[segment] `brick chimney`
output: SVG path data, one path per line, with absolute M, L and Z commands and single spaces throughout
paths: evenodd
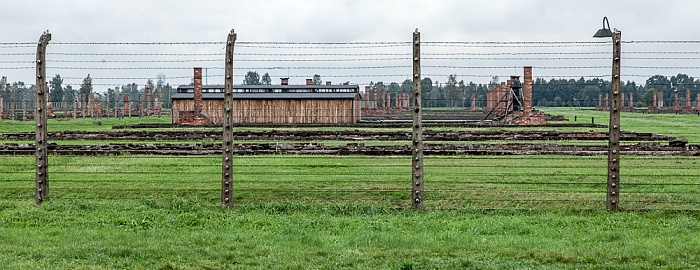
M 152 113 L 153 108 L 152 107 L 152 101 L 151 103 L 152 97 L 152 92 L 150 86 L 146 86 L 145 90 L 146 92 L 146 103 L 147 107 L 146 111 L 146 115 L 151 115 Z
M 281 80 L 281 85 L 288 85 L 289 83 L 289 78 L 280 78 Z
M 197 67 L 195 68 L 194 69 L 194 111 L 198 113 L 202 112 L 203 107 L 202 100 L 202 69 L 201 67 Z
M 313 85 L 313 79 L 306 79 L 306 85 Z
M 524 114 L 528 114 L 532 112 L 532 86 L 533 82 L 532 77 L 532 66 L 524 66 L 523 90 L 524 108 Z
M 632 92 L 630 93 L 629 102 L 629 107 L 632 108 L 634 107 L 634 92 Z
M 369 106 L 370 95 L 369 90 L 370 92 L 370 88 L 369 86 L 365 86 L 364 97 L 365 95 L 365 108 L 367 109 L 371 108 Z
M 620 93 L 621 97 L 621 103 L 619 107 L 621 108 L 625 108 L 625 93 L 621 91 Z
M 373 88 L 373 105 L 372 107 L 374 108 L 378 108 L 378 90 L 377 88 Z

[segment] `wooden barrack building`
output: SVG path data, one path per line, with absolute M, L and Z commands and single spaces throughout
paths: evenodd
M 358 85 L 329 85 L 312 85 L 308 79 L 306 85 L 289 85 L 287 78 L 282 78 L 282 85 L 233 85 L 233 121 L 237 124 L 354 124 L 360 120 L 362 99 Z M 201 94 L 197 93 L 194 85 L 182 85 L 177 88 L 177 92 L 171 97 L 173 106 L 173 123 L 198 125 L 205 124 L 218 125 L 223 123 L 224 85 L 207 85 L 201 86 Z M 200 115 L 205 121 L 195 120 L 193 115 Z

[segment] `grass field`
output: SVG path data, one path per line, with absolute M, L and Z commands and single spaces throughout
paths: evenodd
M 700 268 L 700 228 L 697 157 L 632 157 L 625 159 L 629 168 L 621 177 L 626 182 L 621 201 L 623 209 L 648 209 L 652 210 L 611 213 L 604 210 L 605 157 L 529 156 L 505 157 L 431 157 L 426 159 L 426 205 L 430 210 L 416 211 L 407 209 L 410 202 L 409 158 L 403 157 L 273 156 L 238 157 L 235 161 L 235 209 L 220 210 L 220 156 L 162 157 L 137 156 L 52 156 L 50 160 L 51 200 L 38 207 L 33 205 L 33 169 L 31 157 L 5 156 L 0 172 L 0 264 L 9 269 L 68 268 L 72 269 L 119 268 L 164 269 L 333 269 L 379 268 L 383 269 L 526 268 Z
M 235 157 L 234 209 L 220 209 L 221 156 L 167 156 L 131 155 L 49 156 L 50 200 L 38 207 L 34 205 L 34 156 L 0 156 L 0 269 L 550 269 L 700 269 L 700 157 L 666 156 L 622 156 L 620 213 L 605 211 L 606 157 L 600 156 L 529 155 L 519 156 L 428 156 L 425 160 L 425 211 L 410 210 L 410 157 L 400 156 L 304 156 L 280 155 Z M 659 133 L 688 139 L 696 144 L 698 116 L 633 115 L 623 118 L 622 130 Z M 72 129 L 85 130 L 109 129 L 111 124 L 103 119 L 101 127 L 83 120 L 54 123 L 54 130 Z M 33 122 L 0 121 L 0 132 L 33 131 Z M 607 117 L 606 112 L 560 109 L 550 111 L 576 118 Z M 153 123 L 153 119 L 143 118 L 144 123 Z

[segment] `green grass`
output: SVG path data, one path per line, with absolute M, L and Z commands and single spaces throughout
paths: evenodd
M 643 269 L 656 268 L 689 269 L 700 267 L 700 222 L 696 214 L 679 214 L 658 212 L 634 213 L 535 211 L 520 212 L 502 211 L 399 211 L 375 208 L 371 206 L 355 207 L 266 203 L 256 206 L 224 210 L 184 198 L 170 198 L 159 200 L 151 199 L 129 202 L 70 200 L 53 201 L 36 208 L 26 203 L 3 203 L 0 215 L 0 264 L 7 269 L 336 269 L 587 269 L 595 268 L 616 269 Z
M 688 140 L 689 143 L 697 144 L 700 143 L 700 117 L 696 114 L 648 114 L 625 112 L 621 112 L 620 124 L 622 131 L 633 132 L 648 132 L 662 134 Z M 596 123 L 608 125 L 609 112 L 603 111 L 587 110 L 571 108 L 540 108 L 544 112 L 557 115 L 563 115 L 572 122 L 576 116 L 580 122 L 590 123 L 590 119 L 594 118 Z
M 566 209 L 589 210 L 601 209 L 605 198 L 606 156 L 572 156 L 536 155 L 532 156 L 461 156 L 425 157 L 425 206 L 430 209 Z M 267 155 L 236 157 L 235 162 L 235 199 L 239 205 L 258 204 L 272 201 L 283 202 L 291 201 L 315 203 L 360 204 L 366 203 L 384 208 L 410 208 L 411 188 L 407 183 L 411 174 L 410 159 L 405 157 L 328 156 Z M 175 197 L 196 198 L 207 204 L 217 204 L 220 192 L 221 166 L 220 156 L 157 156 L 141 155 L 53 156 L 48 159 L 52 198 L 61 200 L 78 199 L 103 200 L 137 200 L 145 198 L 165 199 Z M 696 170 L 700 157 L 655 157 L 623 156 L 621 176 L 623 194 L 621 207 L 625 209 L 696 209 L 700 201 L 700 194 L 694 190 L 700 186 Z M 0 198 L 16 199 L 33 198 L 34 159 L 29 156 L 5 156 L 0 167 Z
M 89 118 L 79 118 L 75 119 L 69 118 L 52 118 L 47 120 L 48 131 L 80 130 L 89 131 L 99 131 L 112 130 L 112 126 L 119 125 L 148 124 L 171 124 L 172 120 L 171 116 L 167 116 L 157 117 L 153 116 L 151 117 L 144 117 L 140 118 L 136 117 L 119 119 L 111 118 L 101 118 L 97 120 L 102 124 L 98 125 L 93 123 L 93 119 Z M 3 120 L 0 123 L 0 133 L 31 132 L 35 132 L 36 130 L 35 121 Z
M 431 156 L 425 158 L 425 211 L 410 211 L 410 157 L 324 156 L 270 155 L 235 157 L 234 209 L 220 209 L 221 156 L 216 155 L 191 157 L 175 156 L 125 155 L 49 156 L 50 200 L 38 207 L 34 205 L 34 156 L 0 156 L 0 269 L 534 269 L 700 269 L 700 185 L 697 167 L 700 157 L 668 156 L 622 156 L 620 213 L 605 212 L 606 158 L 550 155 L 506 156 Z M 697 120 L 692 116 L 622 115 L 624 131 L 651 132 L 694 139 Z M 0 132 L 34 131 L 33 122 L 0 121 Z M 556 109 L 569 117 L 607 117 L 606 112 Z M 92 124 L 90 119 L 54 124 L 58 130 Z M 94 129 L 109 129 L 104 121 Z

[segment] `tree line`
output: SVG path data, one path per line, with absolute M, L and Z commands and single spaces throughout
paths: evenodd
M 88 73 L 77 90 L 70 85 L 64 85 L 61 75 L 57 74 L 49 81 L 50 93 L 50 101 L 56 106 L 70 108 L 75 98 L 82 97 L 80 101 L 86 103 L 88 94 L 93 94 L 95 101 L 103 103 L 103 108 L 121 108 L 126 94 L 136 109 L 139 95 L 145 96 L 145 87 L 150 87 L 154 100 L 163 102 L 163 108 L 172 108 L 170 97 L 177 90 L 165 81 L 149 79 L 142 85 L 131 83 L 107 89 L 105 93 L 96 93 L 93 88 L 92 79 Z M 599 96 L 605 97 L 610 88 L 610 81 L 597 78 L 589 79 L 549 79 L 538 78 L 533 81 L 533 106 L 551 106 L 592 107 L 597 106 Z M 472 105 L 472 93 L 476 96 L 476 107 L 485 107 L 487 93 L 499 86 L 502 79 L 494 76 L 487 84 L 468 82 L 458 79 L 456 75 L 449 75 L 444 83 L 428 77 L 421 79 L 422 103 L 423 107 L 468 107 Z M 673 104 L 675 93 L 679 94 L 679 102 L 684 105 L 686 89 L 691 89 L 691 99 L 695 98 L 700 90 L 700 80 L 684 74 L 668 77 L 657 74 L 648 78 L 643 86 L 633 81 L 621 82 L 621 90 L 628 101 L 630 95 L 634 95 L 634 106 L 641 107 L 651 106 L 654 91 L 664 91 L 664 104 Z M 13 102 L 17 104 L 34 102 L 36 86 L 19 81 L 10 83 L 4 75 L 0 80 L 0 95 L 6 104 Z M 368 83 L 371 89 L 388 90 L 394 96 L 398 93 L 412 93 L 412 79 L 407 79 L 400 83 L 395 82 L 387 83 L 380 81 Z M 272 80 L 268 72 L 260 76 L 256 71 L 248 71 L 242 84 L 249 85 L 272 85 Z M 319 85 L 323 83 L 321 75 L 313 75 L 312 84 Z M 392 99 L 392 106 L 396 100 Z
M 163 102 L 163 108 L 172 108 L 170 97 L 177 90 L 169 84 L 161 80 L 155 81 L 149 78 L 144 85 L 133 83 L 108 88 L 106 92 L 95 92 L 93 86 L 91 76 L 88 74 L 83 80 L 78 89 L 74 89 L 71 85 L 64 85 L 63 80 L 60 74 L 56 74 L 49 82 L 49 89 L 50 91 L 49 100 L 56 109 L 67 108 L 72 108 L 74 101 L 79 98 L 83 98 L 78 102 L 87 103 L 89 94 L 93 96 L 94 101 L 103 103 L 102 109 L 123 109 L 124 96 L 128 96 L 131 103 L 132 109 L 138 108 L 139 95 L 142 95 L 145 101 L 147 87 L 151 88 L 151 95 L 154 100 Z M 24 103 L 33 103 L 35 100 L 36 85 L 28 85 L 20 81 L 11 84 L 7 82 L 7 77 L 4 76 L 0 78 L 0 96 L 2 96 L 6 104 L 12 103 L 19 104 Z
M 533 82 L 533 106 L 572 107 L 596 107 L 601 97 L 601 103 L 604 104 L 605 94 L 610 92 L 611 81 L 598 78 L 588 79 L 582 77 L 577 79 L 550 79 L 536 78 Z M 493 77 L 488 84 L 460 81 L 456 75 L 448 75 L 447 80 L 443 82 L 427 77 L 421 79 L 422 107 L 472 107 L 472 94 L 476 99 L 476 107 L 486 107 L 488 93 L 500 85 L 503 80 L 498 77 Z M 625 94 L 626 105 L 632 95 L 635 107 L 646 107 L 652 105 L 654 91 L 666 92 L 663 97 L 665 104 L 673 104 L 675 93 L 679 94 L 679 102 L 685 105 L 686 89 L 690 89 L 692 101 L 700 90 L 700 80 L 684 74 L 668 77 L 657 74 L 648 78 L 642 86 L 633 81 L 621 82 L 620 91 Z M 381 81 L 369 83 L 370 89 L 388 90 L 393 97 L 398 93 L 412 93 L 412 79 L 407 79 L 400 83 L 395 82 L 387 83 Z M 256 85 L 271 85 L 269 74 L 265 73 L 260 81 L 258 72 L 250 71 L 246 74 L 243 84 Z M 313 75 L 313 84 L 320 85 L 323 79 L 318 75 Z M 392 105 L 397 101 L 391 99 Z M 378 100 L 380 107 L 382 100 Z

